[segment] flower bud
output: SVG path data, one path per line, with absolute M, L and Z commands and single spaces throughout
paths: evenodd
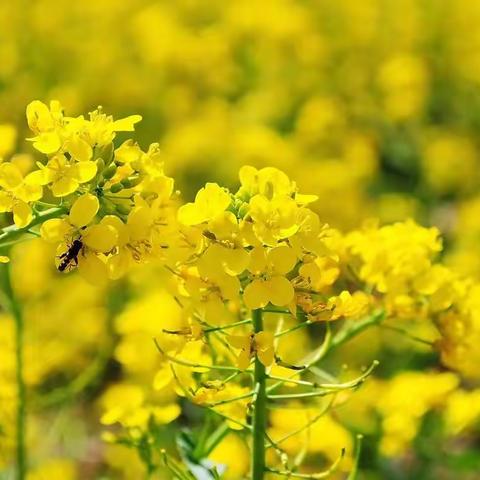
M 127 178 L 122 180 L 121 183 L 125 188 L 131 188 L 137 186 L 142 181 L 142 177 L 140 176 L 131 176 Z
M 249 210 L 249 204 L 247 203 L 243 203 L 238 210 L 238 217 L 240 218 L 244 218 L 247 214 Z
M 117 166 L 113 163 L 103 170 L 102 174 L 105 179 L 109 179 L 113 177 L 115 175 L 117 168 Z
M 103 158 L 99 157 L 101 158 L 97 158 L 96 162 L 97 164 L 97 170 L 98 172 L 102 172 L 102 169 L 103 171 L 105 167 L 105 163 L 103 159 Z
M 105 164 L 105 165 L 109 165 L 111 162 L 113 158 L 113 143 L 108 143 L 110 144 L 105 145 L 98 149 L 98 156 L 102 158 L 104 160 Z
M 131 208 L 123 204 L 116 204 L 116 211 L 121 214 L 126 215 L 130 214 Z
M 124 186 L 120 183 L 115 183 L 117 184 L 113 184 L 110 188 L 110 191 L 113 193 L 117 193 L 124 189 Z

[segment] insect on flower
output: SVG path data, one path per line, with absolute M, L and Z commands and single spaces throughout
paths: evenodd
M 58 258 L 60 262 L 58 265 L 58 271 L 62 272 L 67 271 L 73 268 L 73 264 L 78 267 L 78 256 L 81 251 L 83 247 L 83 242 L 81 238 L 79 238 L 74 240 L 68 247 L 67 251 L 60 255 Z

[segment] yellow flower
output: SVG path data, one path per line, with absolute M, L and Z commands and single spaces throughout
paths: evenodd
M 290 272 L 294 267 L 296 263 L 296 256 L 293 250 L 285 244 L 268 250 L 261 247 L 253 248 L 250 254 L 250 262 L 248 269 L 254 276 L 253 280 L 245 287 L 243 298 L 246 305 L 249 309 L 255 309 L 264 307 L 269 303 L 279 306 L 289 305 L 294 297 L 294 289 L 290 281 L 286 278 L 286 274 Z
M 327 257 L 318 257 L 312 262 L 305 263 L 299 268 L 299 275 L 305 279 L 310 290 L 321 292 L 324 288 L 332 285 L 336 281 L 340 274 L 338 263 Z
M 241 186 L 237 194 L 238 196 L 247 200 L 256 195 L 259 194 L 270 199 L 278 195 L 291 196 L 296 190 L 295 182 L 291 181 L 285 173 L 273 167 L 268 167 L 258 170 L 251 166 L 242 166 L 239 172 L 239 177 Z
M 227 191 L 215 183 L 207 183 L 205 187 L 199 190 L 193 203 L 188 203 L 180 207 L 178 214 L 178 218 L 181 223 L 185 225 L 198 225 L 210 221 L 227 209 L 231 202 L 231 198 Z
M 86 279 L 93 283 L 103 283 L 107 277 L 107 266 L 100 254 L 107 254 L 113 250 L 117 243 L 118 237 L 117 230 L 113 227 L 107 221 L 88 226 L 94 220 L 99 208 L 98 198 L 90 194 L 84 194 L 75 201 L 70 210 L 69 217 L 50 219 L 43 223 L 40 230 L 42 238 L 52 243 L 57 243 L 57 264 L 63 263 L 64 256 L 69 250 L 75 240 L 81 241 L 82 246 L 77 258 L 79 271 Z
M 268 367 L 274 362 L 274 337 L 272 333 L 267 331 L 263 331 L 252 335 L 230 335 L 228 339 L 230 343 L 235 349 L 239 349 L 240 351 L 237 358 L 238 367 L 243 370 L 247 369 L 249 367 L 251 359 L 256 354 L 261 363 Z
M 39 200 L 42 196 L 42 186 L 31 185 L 28 175 L 25 179 L 18 167 L 11 163 L 2 163 L 0 166 L 0 212 L 12 212 L 15 225 L 20 228 L 28 225 L 31 221 L 33 217 L 32 210 L 29 203 Z
M 328 301 L 327 308 L 332 310 L 331 320 L 335 320 L 341 317 L 352 318 L 357 318 L 367 313 L 370 303 L 370 299 L 368 295 L 361 291 L 356 291 L 353 295 L 349 292 L 344 290 L 338 296 L 330 297 Z
M 27 140 L 33 141 L 36 149 L 42 153 L 47 154 L 52 154 L 58 152 L 62 145 L 62 140 L 59 129 L 63 119 L 63 114 L 61 106 L 58 102 L 54 101 L 50 102 L 50 108 L 40 101 L 36 100 L 27 105 L 26 114 L 29 127 L 37 136 Z
M 103 425 L 111 425 L 117 422 L 128 428 L 135 427 L 145 428 L 150 420 L 152 419 L 161 424 L 166 424 L 175 420 L 180 415 L 180 408 L 176 403 L 170 402 L 164 405 L 158 406 L 149 402 L 146 397 L 145 392 L 140 386 L 131 384 L 118 384 L 109 388 L 102 397 L 101 402 L 104 412 L 100 420 Z
M 52 192 L 55 197 L 63 197 L 72 194 L 79 188 L 80 184 L 88 182 L 94 178 L 97 172 L 97 165 L 95 162 L 88 160 L 77 162 L 69 160 L 63 154 L 59 154 L 52 157 L 45 166 L 38 164 L 39 170 L 32 172 L 29 176 L 29 181 L 36 185 L 47 185 L 51 188 Z
M 297 223 L 298 207 L 294 199 L 284 195 L 276 196 L 271 199 L 259 194 L 251 198 L 248 212 L 253 221 L 253 229 L 255 234 L 260 241 L 269 246 L 275 246 L 281 240 L 292 236 L 299 230 L 299 224 Z

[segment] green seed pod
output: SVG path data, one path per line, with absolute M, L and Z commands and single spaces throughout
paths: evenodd
M 142 179 L 142 177 L 138 176 L 131 176 L 121 181 L 122 185 L 126 188 L 130 188 L 134 187 L 140 183 L 141 183 Z
M 102 174 L 105 179 L 109 179 L 113 177 L 115 175 L 117 168 L 117 166 L 113 163 L 103 170 Z
M 110 188 L 110 191 L 113 193 L 117 193 L 124 189 L 124 186 L 120 183 L 115 183 L 117 184 L 113 184 Z

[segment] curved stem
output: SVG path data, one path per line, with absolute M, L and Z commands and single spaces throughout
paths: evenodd
M 23 234 L 28 233 L 31 228 L 44 222 L 49 219 L 56 218 L 68 211 L 65 207 L 55 207 L 44 211 L 35 216 L 32 221 L 28 226 L 21 228 L 14 225 L 10 225 L 0 230 L 0 248 L 4 247 L 11 244 L 11 242 L 19 237 Z
M 4 308 L 12 315 L 15 328 L 15 368 L 17 391 L 16 422 L 16 460 L 17 480 L 24 480 L 26 477 L 26 449 L 25 442 L 26 420 L 26 391 L 24 375 L 24 322 L 21 307 L 14 294 L 11 282 L 11 277 L 10 264 L 6 264 L 2 266 L 2 299 L 4 304 Z
M 255 387 L 255 395 L 253 419 L 253 435 L 251 471 L 251 480 L 263 480 L 265 471 L 265 441 L 264 441 L 266 426 L 266 410 L 267 406 L 266 383 L 266 376 L 265 367 L 260 361 L 257 355 L 255 355 L 254 377 Z M 254 334 L 263 330 L 262 309 L 252 310 L 252 315 Z

